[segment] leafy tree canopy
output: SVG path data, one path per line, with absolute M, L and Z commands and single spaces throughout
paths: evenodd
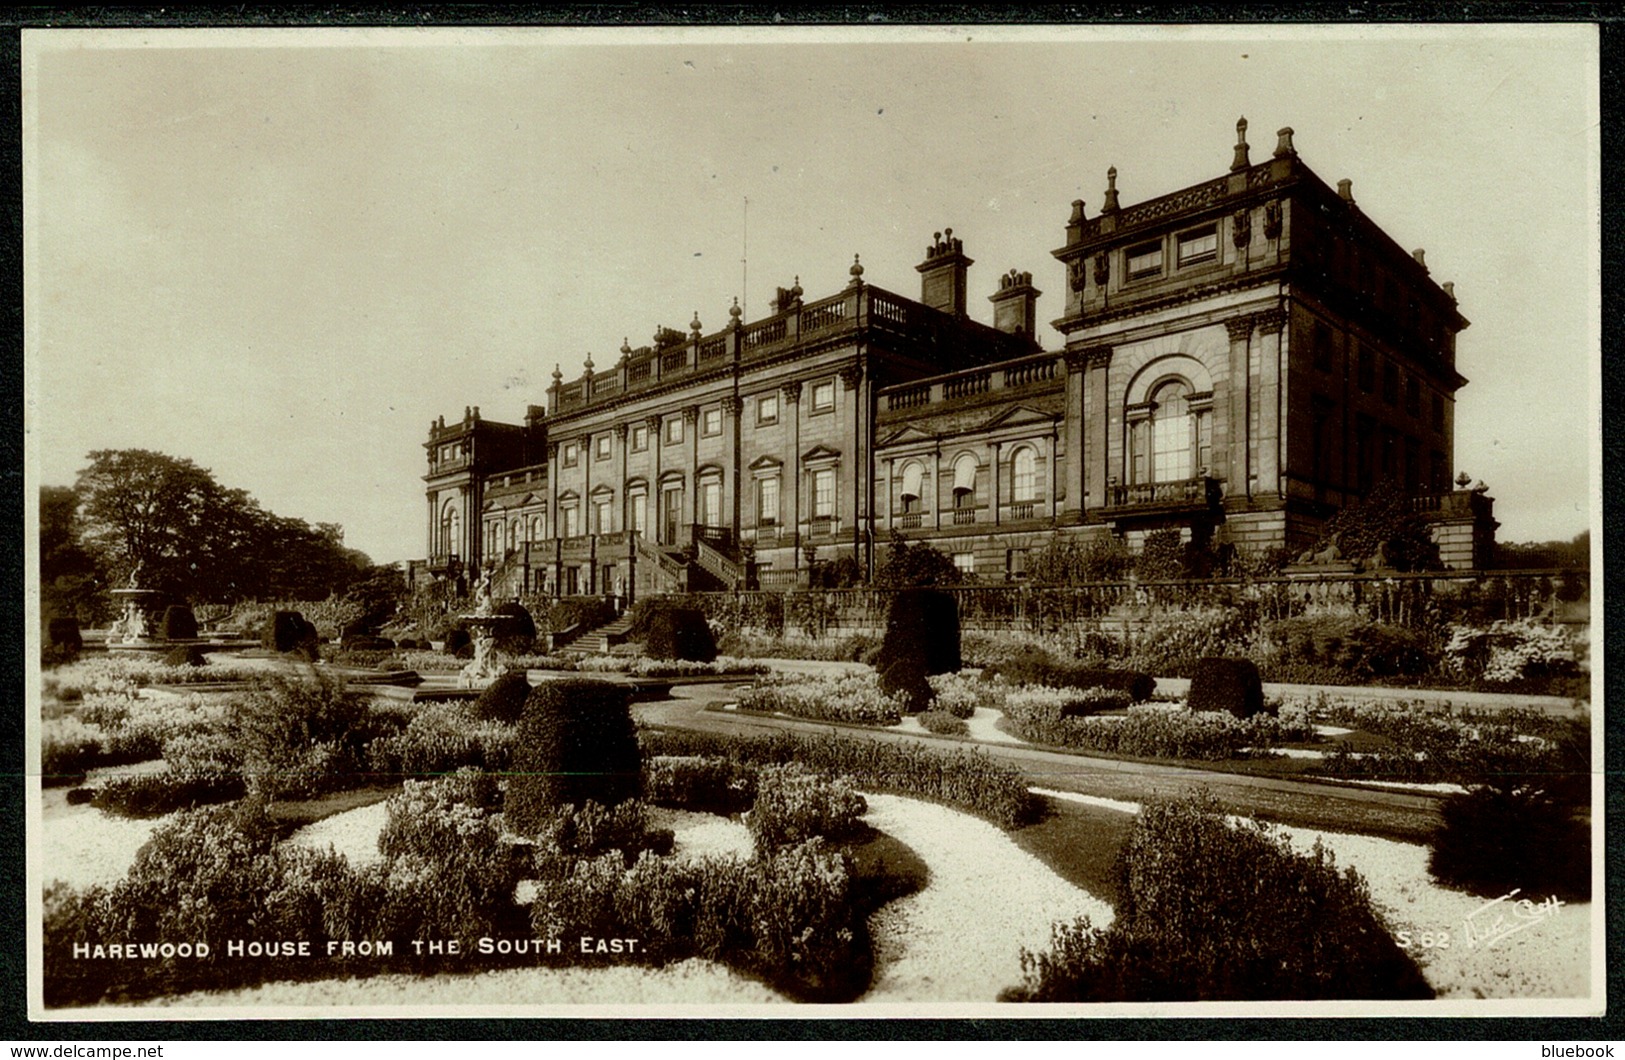
M 897 588 L 956 585 L 965 577 L 948 554 L 924 542 L 911 544 L 900 532 L 894 529 L 891 534 L 886 561 L 877 569 L 874 580 L 877 587 Z

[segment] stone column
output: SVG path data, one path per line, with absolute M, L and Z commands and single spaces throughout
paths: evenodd
M 698 523 L 698 451 L 699 443 L 698 410 L 697 406 L 688 406 L 682 410 L 687 466 L 685 477 L 685 511 L 687 523 L 691 527 Z
M 800 380 L 784 383 L 781 389 L 785 412 L 791 421 L 790 450 L 784 462 L 784 473 L 789 481 L 781 481 L 780 498 L 781 509 L 786 493 L 791 499 L 790 525 L 791 529 L 792 565 L 798 571 L 802 563 L 801 548 L 801 500 L 803 489 L 800 463 L 799 434 L 800 418 L 799 403 L 802 387 Z
M 648 493 L 645 498 L 646 510 L 646 526 L 653 528 L 654 543 L 657 547 L 662 543 L 661 538 L 662 528 L 660 520 L 662 507 L 661 458 L 664 443 L 662 417 L 658 414 L 650 414 L 645 419 L 645 426 L 649 436 L 649 443 L 654 455 L 654 459 Z
M 941 490 L 942 474 L 941 445 L 939 440 L 935 447 L 933 455 L 931 507 L 933 529 L 940 531 L 942 524 L 941 520 L 942 500 Z
M 1002 504 L 1001 487 L 1001 457 L 1002 443 L 996 441 L 991 444 L 991 462 L 990 475 L 991 483 L 990 498 L 992 521 L 995 526 L 1001 523 Z
M 552 588 L 554 597 L 562 594 L 561 536 L 558 515 L 558 483 L 560 467 L 559 460 L 560 447 L 558 441 L 550 440 L 547 443 L 548 479 L 548 498 L 547 513 L 548 527 L 553 542 L 552 555 Z
M 1287 315 L 1280 309 L 1272 309 L 1255 315 L 1255 324 L 1260 336 L 1259 365 L 1259 391 L 1257 397 L 1259 431 L 1257 472 L 1259 477 L 1258 493 L 1284 494 L 1284 449 L 1286 429 L 1283 404 L 1286 343 L 1283 333 Z
M 722 488 L 722 521 L 729 529 L 736 549 L 741 539 L 741 523 L 740 502 L 741 492 L 740 473 L 741 424 L 744 402 L 737 393 L 732 393 L 723 400 L 723 414 L 727 421 L 724 426 L 725 455 L 723 465 L 725 479 Z
M 621 421 L 614 426 L 614 436 L 619 449 L 620 465 L 618 496 L 620 503 L 620 530 L 630 530 L 631 524 L 627 498 L 628 466 L 629 459 L 628 448 L 629 425 Z
M 1064 511 L 1070 515 L 1074 513 L 1081 516 L 1087 484 L 1087 470 L 1083 457 L 1085 450 L 1086 413 L 1084 397 L 1087 361 L 1083 350 L 1068 350 L 1064 354 L 1065 372 L 1064 426 L 1068 459 Z
M 1076 505 L 1079 509 L 1097 510 L 1109 503 L 1108 486 L 1112 476 L 1110 468 L 1112 417 L 1109 371 L 1113 351 L 1111 346 L 1100 345 L 1077 350 L 1073 356 L 1081 370 L 1080 416 L 1077 431 L 1079 451 L 1074 459 L 1079 469 L 1071 478 L 1081 485 L 1082 496 Z
M 1252 409 L 1249 356 L 1254 320 L 1250 313 L 1226 321 L 1230 347 L 1228 366 L 1228 399 L 1225 405 L 1226 476 L 1228 480 L 1228 492 L 1233 496 L 1251 496 L 1253 491 L 1251 451 L 1255 443 L 1250 428 Z
M 838 374 L 845 391 L 853 395 L 853 448 L 850 463 L 850 474 L 852 482 L 852 538 L 854 546 L 854 559 L 867 568 L 864 532 L 872 507 L 864 503 L 868 478 L 866 461 L 872 455 L 864 444 L 866 376 L 861 364 L 848 364 L 840 369 Z

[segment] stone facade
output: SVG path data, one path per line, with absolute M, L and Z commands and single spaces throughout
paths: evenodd
M 806 303 L 799 282 L 779 292 L 770 317 L 745 323 L 735 303 L 726 327 L 708 334 L 696 314 L 687 331 L 661 327 L 648 343 L 567 383 L 556 369 L 544 408 L 532 405 L 522 426 L 493 424 L 467 409 L 462 423 L 434 423 L 428 444 L 429 576 L 491 565 L 508 591 L 634 595 L 678 589 L 793 586 L 811 562 L 849 556 L 869 571 L 892 530 L 934 543 L 983 581 L 1021 578 L 1027 553 L 1059 533 L 1117 535 L 1135 547 L 1150 531 L 1175 527 L 1185 537 L 1246 549 L 1308 549 L 1332 514 L 1385 478 L 1400 481 L 1436 522 L 1451 566 L 1481 566 L 1495 529 L 1487 495 L 1451 491 L 1454 393 L 1466 382 L 1455 370 L 1455 334 L 1466 326 L 1450 285 L 1433 282 L 1420 250 L 1407 253 L 1359 210 L 1347 180 L 1330 189 L 1298 158 L 1290 128 L 1281 130 L 1271 158 L 1253 165 L 1243 120 L 1226 176 L 1122 208 L 1112 168 L 1099 215 L 1074 202 L 1056 258 L 1066 267 L 1060 350 L 1041 347 L 1032 274 L 1011 270 L 999 278 L 991 329 L 967 318 L 968 255 L 948 228 L 925 249 L 918 301 L 868 284 L 855 258 L 845 289 Z

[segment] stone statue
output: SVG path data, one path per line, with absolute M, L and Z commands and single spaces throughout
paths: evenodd
M 140 588 L 140 573 L 145 560 L 138 560 L 135 566 L 132 570 L 129 576 L 127 587 L 133 589 Z
M 474 614 L 481 616 L 491 616 L 494 612 L 493 592 L 492 583 L 492 571 L 488 568 L 483 573 L 474 590 L 476 601 Z

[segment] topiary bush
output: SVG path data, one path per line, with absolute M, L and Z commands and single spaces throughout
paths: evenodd
M 263 648 L 283 653 L 298 651 L 314 656 L 318 635 L 316 628 L 304 619 L 299 611 L 275 611 L 267 619 L 261 635 L 261 644 Z
M 207 665 L 208 661 L 204 652 L 195 645 L 177 645 L 169 650 L 164 657 L 162 662 L 167 666 L 178 666 L 199 667 Z
M 1527 788 L 1503 788 L 1485 785 L 1447 798 L 1440 808 L 1441 822 L 1430 843 L 1429 872 L 1443 885 L 1491 898 L 1519 888 L 1529 899 L 1555 895 L 1567 900 L 1589 900 L 1591 893 L 1590 827 L 1575 817 L 1570 807 L 1544 791 Z
M 366 704 L 357 698 L 346 695 L 340 682 L 317 676 L 314 680 L 285 677 L 270 678 L 232 699 L 230 724 L 243 748 L 244 768 L 253 791 L 277 798 L 306 798 L 366 783 L 366 748 L 377 734 Z
M 509 828 L 521 834 L 535 834 L 550 819 L 552 808 L 563 804 L 580 805 L 591 800 L 609 808 L 641 794 L 641 753 L 630 711 L 629 687 L 584 678 L 545 682 L 528 696 L 518 727 L 513 776 L 506 796 L 505 813 Z
M 517 723 L 523 714 L 526 701 L 531 693 L 532 687 L 524 672 L 510 671 L 500 676 L 481 692 L 472 707 L 474 716 L 482 720 L 510 724 Z
M 776 848 L 800 844 L 815 837 L 837 840 L 855 835 L 862 827 L 861 817 L 867 810 L 866 800 L 853 789 L 850 777 L 826 777 L 795 763 L 780 766 L 765 766 L 758 772 L 756 798 L 747 820 L 758 857 Z
M 650 756 L 645 759 L 644 790 L 649 804 L 721 815 L 732 815 L 749 809 L 755 802 L 757 769 L 722 756 L 672 755 L 668 756 Z
M 711 662 L 717 657 L 717 645 L 703 612 L 688 608 L 667 607 L 654 609 L 649 613 L 644 640 L 645 654 L 652 658 L 701 662 Z
M 511 601 L 499 605 L 494 612 L 501 620 L 492 629 L 497 649 L 510 654 L 521 654 L 529 652 L 534 648 L 537 636 L 537 627 L 529 611 L 517 602 Z
M 927 710 L 918 715 L 919 722 L 927 731 L 939 735 L 968 735 L 969 729 L 967 722 L 962 718 L 941 710 Z
M 1209 657 L 1198 660 L 1191 680 L 1187 706 L 1193 712 L 1225 711 L 1239 718 L 1247 718 L 1265 711 L 1262 683 L 1257 668 L 1250 660 L 1229 658 Z
M 910 588 L 895 593 L 888 612 L 886 629 L 876 664 L 882 692 L 898 700 L 907 713 L 917 713 L 929 709 L 934 695 L 928 680 L 933 675 L 956 672 L 961 668 L 960 635 L 957 604 L 950 594 L 934 589 Z
M 1296 853 L 1286 839 L 1256 824 L 1231 826 L 1212 796 L 1145 806 L 1119 855 L 1116 917 L 1107 930 L 1093 929 L 1087 919 L 1055 926 L 1048 953 L 1022 952 L 1023 985 L 1005 993 L 1004 999 L 1048 1002 L 1119 1001 L 1422 999 L 1434 996 L 1414 961 L 1400 949 L 1373 908 L 1365 882 L 1353 869 L 1337 869 L 1330 854 L 1317 844 L 1310 854 Z
M 443 649 L 446 654 L 459 655 L 464 652 L 471 652 L 472 639 L 469 631 L 465 628 L 458 626 L 447 631 L 444 641 Z
M 159 627 L 161 637 L 167 640 L 195 639 L 198 635 L 198 626 L 196 618 L 191 608 L 184 605 L 170 605 L 163 613 Z
M 81 631 L 76 617 L 53 617 L 48 621 L 46 642 L 48 648 L 55 649 L 57 654 L 68 659 L 75 657 L 82 651 L 83 645 Z

